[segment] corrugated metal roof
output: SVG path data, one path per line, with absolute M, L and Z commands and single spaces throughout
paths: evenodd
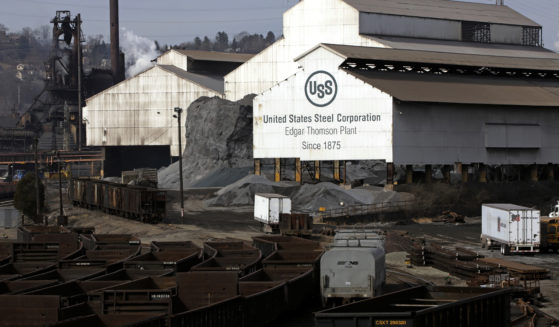
M 516 25 L 531 26 L 541 27 L 540 25 L 506 6 L 455 1 L 439 0 L 342 0 L 361 12 L 379 13 L 384 14 L 431 18 L 466 21 L 485 22 L 490 23 Z
M 521 106 L 548 106 L 559 107 L 559 82 L 554 82 L 533 80 L 467 76 L 440 76 L 428 74 L 404 73 L 391 72 L 387 73 L 361 70 L 347 70 L 348 73 L 378 89 L 402 101 L 468 104 L 506 105 Z
M 180 78 L 188 80 L 208 89 L 215 91 L 221 94 L 225 93 L 224 92 L 224 80 L 222 76 L 214 76 L 202 75 L 189 72 L 172 65 L 157 65 L 150 67 L 143 71 L 130 78 L 124 80 L 92 96 L 86 99 L 86 103 L 94 99 L 124 83 L 127 83 L 132 80 L 153 69 L 160 68 L 170 73 L 174 74 Z
M 234 62 L 238 62 L 243 63 L 250 59 L 255 54 L 239 53 L 220 52 L 214 51 L 190 50 L 177 49 L 174 50 L 191 58 L 195 60 L 206 61 Z
M 505 210 L 537 210 L 532 208 L 531 208 L 508 203 L 483 203 L 482 206 L 490 207 Z
M 558 54 L 542 47 L 483 43 L 458 41 L 438 40 L 421 39 L 413 38 L 361 35 L 364 37 L 369 38 L 389 48 L 415 50 L 431 51 L 455 53 L 487 55 L 538 58 L 557 58 Z
M 451 65 L 500 68 L 520 69 L 554 71 L 559 71 L 559 55 L 555 54 L 555 59 L 547 58 L 534 58 L 480 55 L 464 54 L 443 52 L 395 49 L 371 47 L 349 46 L 344 45 L 324 44 L 323 46 L 348 59 L 379 60 L 385 61 Z
M 175 66 L 171 65 L 160 65 L 156 66 L 159 67 L 178 76 L 178 77 L 189 80 L 201 86 L 217 92 L 223 94 L 224 92 L 224 80 L 222 76 L 214 76 L 202 75 L 186 71 Z

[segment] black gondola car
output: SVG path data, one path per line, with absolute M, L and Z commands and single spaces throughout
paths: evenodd
M 74 205 L 91 209 L 97 209 L 109 213 L 144 222 L 155 223 L 162 221 L 166 214 L 166 196 L 165 192 L 154 188 L 113 183 L 99 180 L 78 178 L 79 179 L 71 179 L 69 190 L 69 195 L 70 199 Z

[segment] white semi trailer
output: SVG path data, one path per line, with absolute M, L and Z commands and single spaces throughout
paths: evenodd
M 290 198 L 278 194 L 262 193 L 256 193 L 254 201 L 254 219 L 261 223 L 262 231 L 268 233 L 275 233 L 279 232 L 279 228 L 280 218 L 282 214 L 291 214 L 291 202 Z
M 511 204 L 482 204 L 482 223 L 481 244 L 482 248 L 499 246 L 503 255 L 507 255 L 511 253 L 534 253 L 539 251 L 540 243 L 540 211 L 535 209 Z

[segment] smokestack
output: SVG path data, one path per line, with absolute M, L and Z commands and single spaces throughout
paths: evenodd
M 123 80 L 124 78 L 124 70 L 123 68 L 124 60 L 121 61 L 119 46 L 119 23 L 118 4 L 118 0 L 110 0 L 110 31 L 111 53 L 111 67 L 113 76 L 113 80 L 115 84 Z

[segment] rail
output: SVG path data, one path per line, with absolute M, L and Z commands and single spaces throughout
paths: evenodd
M 379 213 L 384 212 L 388 212 L 400 210 L 409 210 L 416 204 L 416 200 L 408 200 L 406 201 L 401 201 L 383 202 L 375 204 L 356 205 L 331 209 L 321 210 L 317 212 L 308 212 L 311 216 L 321 218 L 321 219 L 348 216 L 359 216 Z
M 104 157 L 103 153 L 98 151 L 92 151 L 72 152 L 60 151 L 60 157 L 61 161 L 66 163 L 85 162 L 90 162 L 103 161 Z M 0 156 L 0 164 L 4 165 L 15 164 L 30 164 L 34 163 L 34 153 L 2 153 Z M 57 162 L 58 159 L 56 154 L 51 151 L 47 152 L 40 152 L 38 155 L 38 162 L 42 164 L 51 165 Z

